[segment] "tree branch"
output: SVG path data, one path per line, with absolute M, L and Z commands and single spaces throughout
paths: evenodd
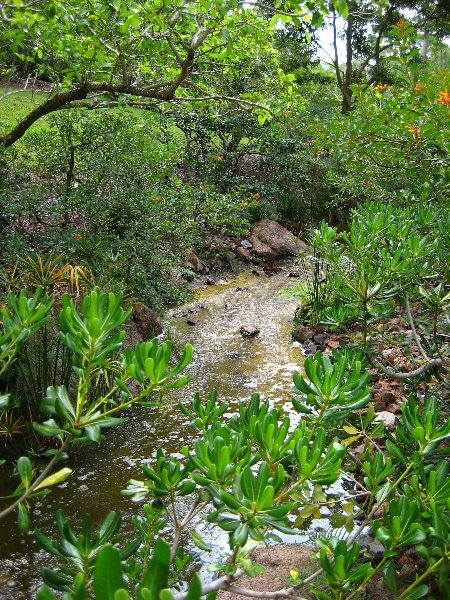
M 296 13 L 285 11 L 263 3 L 257 2 L 250 2 L 247 0 L 239 3 L 241 6 L 245 6 L 253 8 L 254 7 L 260 8 L 269 12 L 275 15 L 280 15 L 297 18 L 303 19 L 308 13 Z
M 391 367 L 387 367 L 373 357 L 369 357 L 369 361 L 370 361 L 372 365 L 380 370 L 386 375 L 394 379 L 402 380 L 406 380 L 423 375 L 424 373 L 437 367 L 442 367 L 443 363 L 442 359 L 438 358 L 429 360 L 429 361 L 413 371 L 407 373 L 399 372 Z
M 416 330 L 412 315 L 408 292 L 405 296 L 405 301 L 407 312 L 407 314 L 413 335 L 420 352 L 425 360 L 428 361 L 430 360 L 424 349 L 422 345 L 419 337 Z
M 61 455 L 70 444 L 73 437 L 69 435 L 64 441 L 60 447 L 57 454 L 55 454 L 39 476 L 35 479 L 24 493 L 15 501 L 0 513 L 0 520 L 12 512 L 19 504 L 27 499 L 33 492 L 36 488 L 47 476 L 52 470 L 55 465 L 60 459 Z
M 227 589 L 233 582 L 243 576 L 244 572 L 242 569 L 238 569 L 234 575 L 226 575 L 217 579 L 210 583 L 203 585 L 201 593 L 202 596 L 206 595 L 212 592 L 216 592 L 220 590 Z M 185 600 L 188 594 L 187 590 L 186 592 L 172 592 L 174 600 Z

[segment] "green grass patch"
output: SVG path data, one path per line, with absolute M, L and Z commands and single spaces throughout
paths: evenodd
M 49 96 L 49 92 L 37 91 L 30 91 L 18 92 L 8 95 L 14 89 L 8 88 L 1 88 L 0 93 L 0 133 L 4 134 L 8 132 L 28 114 L 46 100 Z M 35 131 L 45 126 L 45 119 L 40 119 L 33 127 Z

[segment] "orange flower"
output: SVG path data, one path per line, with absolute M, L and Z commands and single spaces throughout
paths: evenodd
M 427 93 L 428 89 L 428 85 L 422 82 L 419 82 L 415 85 L 414 90 L 415 92 L 419 94 L 422 93 Z
M 261 205 L 261 202 L 260 201 L 256 201 L 255 203 L 257 206 Z
M 412 143 L 414 148 L 417 148 L 420 142 L 420 134 L 421 136 L 420 128 L 416 126 L 405 126 L 406 130 L 412 133 L 413 138 L 413 142 Z
M 376 84 L 378 85 L 374 86 L 374 90 L 377 91 L 382 91 L 386 89 L 386 85 L 380 84 Z
M 415 137 L 419 137 L 420 135 L 420 128 L 416 126 L 405 126 L 406 130 L 414 134 Z
M 242 206 L 244 207 L 248 206 L 248 202 L 242 202 Z
M 253 196 L 257 199 L 261 197 L 261 194 L 259 193 L 257 193 Z
M 400 18 L 396 23 L 396 26 L 401 29 L 405 29 L 409 24 L 404 18 Z
M 218 161 L 222 161 L 223 159 L 223 157 L 219 155 L 219 156 L 216 157 L 217 162 Z
M 74 236 L 76 240 L 82 240 L 82 234 L 78 233 Z
M 450 94 L 447 89 L 446 87 L 445 90 L 440 91 L 438 95 L 438 97 L 435 102 L 442 105 L 443 106 L 448 105 L 446 106 L 450 106 Z

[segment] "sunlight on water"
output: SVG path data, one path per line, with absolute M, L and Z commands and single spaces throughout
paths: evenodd
M 55 535 L 54 512 L 62 507 L 76 528 L 85 512 L 90 512 L 94 522 L 101 520 L 109 510 L 121 510 L 124 514 L 123 532 L 131 532 L 130 518 L 139 508 L 120 494 L 130 478 L 141 479 L 140 463 L 153 457 L 158 446 L 175 453 L 191 439 L 191 432 L 177 406 L 178 401 L 188 400 L 198 390 L 204 398 L 212 388 L 216 388 L 221 398 L 230 401 L 232 413 L 240 401 L 257 391 L 278 405 L 285 404 L 291 396 L 293 370 L 300 368 L 303 361 L 301 349 L 291 341 L 292 320 L 297 303 L 280 298 L 275 292 L 292 283 L 287 266 L 274 276 L 256 275 L 249 271 L 229 279 L 226 285 L 216 285 L 197 290 L 195 301 L 170 312 L 165 321 L 165 328 L 177 349 L 190 342 L 196 350 L 189 371 L 196 376 L 190 386 L 167 399 L 162 409 L 136 409 L 124 426 L 111 431 L 100 447 L 95 446 L 72 452 L 69 466 L 74 470 L 73 476 L 40 502 L 33 501 L 33 520 L 50 538 Z M 49 556 L 40 550 L 30 534 L 19 534 L 14 518 L 1 523 L 0 550 L 0 598 L 28 599 L 33 597 L 40 582 L 40 568 L 51 563 Z M 254 338 L 244 338 L 240 332 L 240 327 L 260 329 L 260 333 Z M 195 325 L 188 325 L 187 319 L 195 321 Z

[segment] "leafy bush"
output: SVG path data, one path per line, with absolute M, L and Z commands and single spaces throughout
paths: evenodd
M 90 111 L 66 111 L 51 118 L 46 128 L 28 135 L 8 158 L 9 186 L 3 210 L 4 220 L 10 224 L 4 249 L 4 267 L 14 269 L 11 257 L 31 253 L 64 253 L 68 260 L 91 272 L 100 285 L 140 299 L 156 310 L 186 297 L 177 280 L 186 255 L 194 245 L 201 250 L 208 236 L 218 234 L 238 236 L 247 232 L 246 205 L 240 193 L 226 194 L 210 189 L 200 181 L 186 186 L 175 175 L 178 163 L 183 160 L 184 149 L 180 143 L 180 133 L 168 119 L 157 120 L 154 115 L 140 116 L 131 110 L 121 109 L 109 114 Z
M 294 573 L 284 595 L 289 595 L 312 583 L 322 574 L 330 592 L 315 590 L 315 595 L 323 599 L 352 597 L 362 591 L 375 575 L 382 572 L 385 585 L 399 598 L 419 598 L 430 592 L 432 584 L 443 594 L 448 593 L 448 464 L 440 458 L 449 452 L 443 443 L 450 433 L 450 419 L 440 425 L 437 399 L 431 396 L 423 406 L 412 395 L 402 407 L 402 419 L 387 437 L 383 454 L 375 440 L 383 434 L 369 405 L 370 391 L 360 360 L 348 353 L 335 352 L 330 358 L 319 353 L 305 360 L 305 375 L 294 374 L 295 392 L 292 409 L 307 417 L 299 420 L 253 395 L 249 403 L 241 401 L 238 412 L 224 421 L 230 404 L 218 401 L 215 391 L 203 403 L 198 395 L 179 407 L 191 421 L 197 439 L 174 457 L 159 449 L 153 462 L 143 466 L 143 481 L 132 480 L 124 494 L 138 502 L 149 500 L 142 517 L 133 519 L 139 535 L 120 550 L 115 539 L 121 515 L 111 512 L 93 535 L 89 518 L 85 518 L 82 535 L 74 532 L 63 513 L 57 515 L 60 541 L 52 541 L 37 530 L 35 536 L 45 550 L 59 559 L 60 567 L 43 570 L 45 585 L 37 596 L 42 600 L 55 598 L 50 588 L 66 592 L 66 598 L 193 598 L 224 588 L 233 589 L 233 582 L 244 573 L 255 575 L 261 570 L 248 553 L 274 530 L 293 534 L 307 519 L 319 517 L 322 509 L 337 503 L 329 488 L 343 469 L 349 473 L 357 462 L 356 490 L 339 499 L 345 526 L 353 532 L 345 542 L 334 537 L 320 540 L 319 569 L 304 581 Z M 51 418 L 33 425 L 39 434 L 58 440 L 60 447 L 47 453 L 53 457 L 39 477 L 35 475 L 29 458 L 21 457 L 16 465 L 20 483 L 11 496 L 15 501 L 0 513 L 0 519 L 17 507 L 19 527 L 25 531 L 30 525 L 26 502 L 71 475 L 68 467 L 50 474 L 69 446 L 101 441 L 101 430 L 124 421 L 114 415 L 133 405 L 154 406 L 152 395 L 185 385 L 190 378 L 180 375 L 192 356 L 189 346 L 178 364 L 170 366 L 170 345 L 159 346 L 156 340 L 126 350 L 117 361 L 117 376 L 105 393 L 92 395 L 96 372 L 103 369 L 119 349 L 124 336 L 120 328 L 129 316 L 121 307 L 121 298 L 93 291 L 83 299 L 80 311 L 66 294 L 62 297 L 61 340 L 70 350 L 78 383 L 72 398 L 66 386 L 49 387 L 40 409 Z M 186 576 L 191 560 L 180 545 L 183 531 L 192 527 L 199 515 L 229 534 L 230 553 L 227 561 L 210 565 L 223 576 L 203 586 L 195 575 L 186 593 L 170 587 Z M 32 297 L 11 295 L 2 313 L 1 370 L 8 370 L 21 344 L 47 322 L 51 301 L 39 291 Z M 395 566 L 405 547 L 413 545 L 423 559 L 423 569 L 417 578 L 401 586 Z M 358 538 L 369 523 L 385 551 L 378 564 L 369 554 L 361 564 Z M 351 448 L 355 438 L 347 438 L 354 414 L 363 426 L 355 441 L 364 441 L 364 455 L 357 460 Z M 195 531 L 191 532 L 192 542 L 204 551 L 209 546 Z M 140 387 L 135 398 L 129 390 L 131 380 Z M 170 543 L 166 541 L 166 523 L 171 522 Z M 0 397 L 3 409 L 8 405 L 8 395 Z
M 314 318 L 313 325 L 320 323 L 334 329 L 351 330 L 353 342 L 360 344 L 373 364 L 387 375 L 399 379 L 409 379 L 443 365 L 443 358 L 448 352 L 446 311 L 450 303 L 448 257 L 450 250 L 450 239 L 448 233 L 448 211 L 425 206 L 402 208 L 375 202 L 355 210 L 348 231 L 340 232 L 323 222 L 312 234 L 310 240 L 314 250 L 313 284 L 318 300 L 305 307 Z M 406 321 L 405 328 L 409 330 L 409 336 L 404 341 L 406 346 L 415 345 L 420 363 L 409 373 L 398 373 L 390 366 L 384 366 L 376 356 L 385 341 L 389 320 L 404 312 Z M 394 345 L 401 345 L 401 340 L 397 339 Z
M 447 91 L 449 86 L 449 70 L 434 70 L 430 64 L 424 64 L 417 60 L 418 48 L 411 49 L 408 40 L 413 30 L 404 22 L 406 27 L 396 25 L 392 28 L 397 40 L 396 53 L 388 58 L 396 77 L 397 85 L 378 84 L 372 87 L 361 85 L 352 86 L 355 108 L 349 115 L 333 118 L 324 128 L 322 123 L 316 123 L 315 130 L 318 150 L 330 154 L 341 167 L 329 172 L 327 176 L 328 185 L 333 186 L 335 191 L 333 202 L 337 207 L 350 200 L 354 205 L 364 200 L 394 202 L 403 205 L 412 202 L 434 202 L 445 206 L 449 195 L 448 160 L 449 142 L 447 122 L 450 99 Z

